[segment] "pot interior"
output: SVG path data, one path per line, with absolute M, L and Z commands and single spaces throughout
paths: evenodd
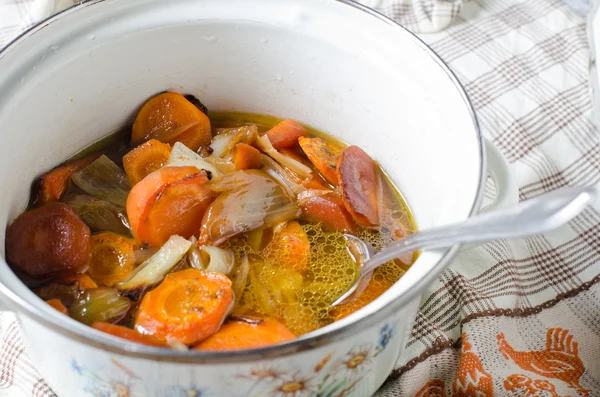
M 430 51 L 410 34 L 390 22 L 347 4 L 314 0 L 254 0 L 250 6 L 246 0 L 127 0 L 107 0 L 87 3 L 41 25 L 0 54 L 0 130 L 1 134 L 0 177 L 0 224 L 5 225 L 25 208 L 32 179 L 90 144 L 132 122 L 137 111 L 147 98 L 166 89 L 193 94 L 212 110 L 252 112 L 296 119 L 362 148 L 378 161 L 403 193 L 421 229 L 466 219 L 477 202 L 482 170 L 481 144 L 474 118 L 460 88 Z M 379 308 L 410 289 L 440 261 L 444 251 L 424 253 L 406 275 L 367 311 Z M 29 292 L 2 260 L 0 282 L 50 316 L 56 316 Z M 334 326 L 344 325 L 365 314 L 359 312 Z M 0 239 L 4 239 L 4 227 L 0 229 Z

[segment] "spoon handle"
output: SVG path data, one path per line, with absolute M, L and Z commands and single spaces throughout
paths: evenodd
M 472 243 L 485 242 L 498 239 L 511 239 L 523 237 L 550 231 L 564 224 L 576 216 L 595 200 L 597 193 L 595 187 L 570 187 L 554 191 L 520 203 L 505 209 L 477 215 L 457 224 L 421 231 L 406 237 L 381 250 L 367 261 L 361 270 L 361 275 L 367 275 L 378 267 L 404 253 L 414 251 L 418 249 L 432 249 L 450 246 L 461 243 Z

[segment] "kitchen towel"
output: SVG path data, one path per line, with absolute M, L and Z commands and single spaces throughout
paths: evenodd
M 397 367 L 378 393 L 377 397 L 406 396 L 535 396 L 600 396 L 600 203 L 596 203 L 573 221 L 552 233 L 515 241 L 496 241 L 460 253 L 450 266 L 424 294 L 411 337 Z M 587 8 L 580 0 L 578 12 L 558 0 L 362 0 L 417 33 L 447 62 L 464 86 L 475 108 L 483 132 L 507 158 L 518 181 L 520 199 L 526 199 L 568 185 L 597 185 L 600 180 L 600 132 L 593 123 L 588 80 L 588 46 L 584 13 Z M 0 395 L 10 397 L 49 397 L 55 395 L 36 371 L 21 341 L 18 326 L 12 313 L 0 313 Z M 49 0 L 0 0 L 0 46 L 43 16 Z M 488 183 L 486 193 L 488 200 L 494 197 L 494 186 Z M 63 0 L 51 6 L 59 8 L 69 5 L 70 0 Z

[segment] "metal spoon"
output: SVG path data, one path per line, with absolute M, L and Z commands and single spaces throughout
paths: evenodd
M 376 254 L 372 246 L 354 236 L 346 235 L 347 239 L 360 251 L 363 264 L 357 279 L 350 289 L 331 304 L 331 307 L 350 302 L 360 295 L 366 287 L 374 270 L 385 263 L 398 257 L 403 254 L 410 253 L 419 249 L 431 249 L 451 246 L 461 243 L 477 243 L 500 239 L 513 239 L 548 232 L 566 223 L 577 215 L 596 199 L 597 192 L 594 187 L 570 187 L 554 191 L 520 203 L 505 209 L 485 213 L 471 217 L 465 221 L 441 227 L 420 231 L 393 243 Z

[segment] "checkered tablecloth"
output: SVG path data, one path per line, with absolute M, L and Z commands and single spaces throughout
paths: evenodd
M 398 396 L 533 396 L 600 396 L 600 202 L 567 225 L 552 233 L 516 241 L 497 241 L 461 253 L 453 263 L 425 293 L 413 332 L 400 363 L 377 395 L 381 397 Z M 584 14 L 588 8 L 585 0 L 565 0 L 571 7 L 558 0 L 362 0 L 415 31 L 449 64 L 465 87 L 476 109 L 483 132 L 507 158 L 518 181 L 522 200 L 568 185 L 597 185 L 600 180 L 600 133 L 592 121 L 590 93 L 588 87 L 588 46 Z M 0 314 L 0 395 L 10 397 L 48 397 L 54 395 L 36 371 L 21 343 L 18 328 L 11 313 Z M 22 29 L 43 16 L 44 0 L 0 0 L 0 45 Z M 488 185 L 486 196 L 494 197 L 494 186 Z

